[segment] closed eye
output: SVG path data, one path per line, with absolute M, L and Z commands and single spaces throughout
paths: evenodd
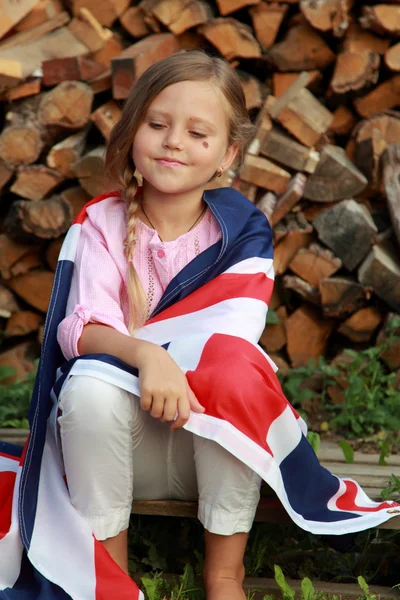
M 200 139 L 203 138 L 207 137 L 206 134 L 200 133 L 202 132 L 194 131 L 190 131 L 189 133 L 193 136 Z
M 158 130 L 162 129 L 165 126 L 161 123 L 154 122 L 150 122 L 148 123 L 151 128 Z

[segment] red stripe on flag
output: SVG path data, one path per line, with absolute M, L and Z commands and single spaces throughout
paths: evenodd
M 271 366 L 262 353 L 248 341 L 232 336 L 221 334 L 213 334 L 205 345 L 198 365 L 194 371 L 187 372 L 187 378 L 190 386 L 202 405 L 206 408 L 206 414 L 228 422 L 272 455 L 271 450 L 266 441 L 268 431 L 272 423 L 279 417 L 289 404 L 283 393 L 278 380 Z M 297 412 L 293 409 L 294 414 L 298 417 Z
M 266 276 L 265 273 L 247 274 L 228 273 L 219 275 L 215 279 L 204 285 L 184 299 L 163 311 L 157 316 L 150 320 L 145 324 L 150 324 L 195 312 L 206 308 L 227 300 L 238 298 L 250 298 L 260 300 L 268 304 L 273 291 L 274 281 Z
M 117 565 L 103 545 L 94 538 L 95 569 L 96 577 L 96 591 L 95 600 L 108 600 L 112 599 L 125 600 L 138 600 L 140 591 L 134 581 Z
M 0 507 L 0 539 L 6 536 L 9 532 L 11 526 L 12 508 L 13 499 L 16 477 L 16 472 L 5 471 L 0 473 L 0 498 L 2 499 L 2 503 Z
M 336 505 L 339 510 L 348 511 L 377 512 L 383 509 L 388 509 L 393 508 L 393 503 L 389 502 L 383 502 L 376 507 L 370 507 L 358 506 L 356 503 L 356 498 L 358 490 L 358 486 L 355 482 L 348 480 L 344 479 L 342 480 L 346 486 L 346 492 L 336 500 Z
M 12 455 L 2 452 L 0 452 L 0 457 L 3 457 L 10 460 L 15 461 L 16 465 L 16 469 L 19 464 L 20 466 L 20 457 Z

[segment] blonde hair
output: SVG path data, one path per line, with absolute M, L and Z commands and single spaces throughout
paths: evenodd
M 120 190 L 125 201 L 127 216 L 127 233 L 125 241 L 125 251 L 128 262 L 128 293 L 130 309 L 130 324 L 129 329 L 132 334 L 135 328 L 142 325 L 146 318 L 146 297 L 133 263 L 133 258 L 136 239 L 136 213 L 139 203 L 137 196 L 138 182 L 135 176 L 135 167 L 132 156 L 132 146 L 135 135 L 146 114 L 151 103 L 162 90 L 173 84 L 184 81 L 209 81 L 221 92 L 226 104 L 229 118 L 229 131 L 228 140 L 229 146 L 236 145 L 238 149 L 236 163 L 239 168 L 244 160 L 245 154 L 253 136 L 254 128 L 249 118 L 245 103 L 245 99 L 239 78 L 229 63 L 220 58 L 210 56 L 201 51 L 194 50 L 178 53 L 161 60 L 148 68 L 133 86 L 127 99 L 120 119 L 113 129 L 107 147 L 105 163 L 105 175 L 110 184 Z

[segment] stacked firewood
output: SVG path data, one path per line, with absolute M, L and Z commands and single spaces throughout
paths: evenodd
M 213 183 L 238 188 L 268 216 L 274 231 L 276 282 L 272 303 L 276 322 L 268 325 L 260 343 L 281 366 L 298 366 L 322 354 L 332 358 L 345 346 L 361 346 L 384 339 L 388 314 L 400 312 L 400 113 L 395 110 L 400 103 L 400 2 L 368 3 L 343 0 L 143 0 L 139 3 L 126 0 L 4 0 L 0 9 L 0 95 L 4 117 L 0 140 L 0 315 L 3 325 L 3 348 L 0 363 L 15 366 L 20 377 L 30 368 L 31 338 L 40 339 L 58 254 L 64 235 L 75 215 L 89 199 L 103 192 L 104 147 L 132 85 L 150 64 L 182 49 L 200 48 L 228 59 L 240 75 L 249 111 L 258 128 L 240 173 L 229 172 Z M 400 368 L 399 352 L 391 352 L 390 368 Z

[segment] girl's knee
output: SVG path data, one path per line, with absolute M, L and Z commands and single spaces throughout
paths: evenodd
M 59 406 L 61 413 L 59 420 L 61 426 L 68 424 L 88 433 L 107 433 L 117 424 L 131 424 L 131 399 L 129 394 L 120 388 L 96 378 L 85 376 L 71 376 L 60 396 Z

